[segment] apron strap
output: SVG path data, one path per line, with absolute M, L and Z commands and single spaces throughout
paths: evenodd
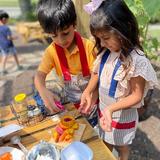
M 80 60 L 82 68 L 82 73 L 84 77 L 87 76 L 91 75 L 90 74 L 90 73 L 87 60 L 86 54 L 82 39 L 80 35 L 78 34 L 80 33 L 75 32 L 75 35 L 76 43 L 79 49 L 80 56 Z M 62 72 L 65 80 L 67 81 L 71 81 L 71 76 L 69 70 L 67 59 L 64 52 L 64 49 L 56 44 L 55 45 L 56 50 L 60 63 Z
M 117 86 L 118 82 L 117 80 L 114 80 L 114 77 L 117 71 L 121 65 L 121 60 L 120 62 L 119 58 L 114 69 L 112 76 L 111 83 L 109 91 L 109 96 L 114 98 L 115 96 Z
M 86 53 L 83 43 L 82 39 L 79 33 L 77 32 L 75 32 L 76 43 L 77 43 L 79 49 L 80 55 L 80 59 L 81 63 L 82 71 L 84 77 L 87 76 L 91 75 L 90 74 L 90 72 L 87 59 L 86 54 Z
M 69 72 L 69 69 L 66 57 L 65 56 L 64 49 L 56 44 L 55 45 L 56 51 L 58 56 L 61 68 L 64 78 L 64 80 L 69 81 L 71 81 L 71 76 Z
M 109 90 L 109 96 L 114 98 L 117 86 L 118 81 L 113 79 L 115 78 L 114 77 L 117 71 L 121 65 L 121 62 L 118 58 L 118 60 L 115 67 L 112 75 L 111 84 Z M 107 60 L 110 53 L 111 52 L 107 49 L 103 56 L 102 57 L 100 65 L 99 74 L 99 85 L 100 83 L 100 77 L 105 64 Z
M 100 65 L 99 74 L 99 80 L 105 63 L 107 60 L 110 53 L 111 52 L 107 49 L 103 56 L 102 57 Z

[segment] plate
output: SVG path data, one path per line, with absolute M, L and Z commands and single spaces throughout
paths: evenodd
M 62 149 L 65 147 L 66 147 L 74 141 L 80 141 L 86 127 L 86 124 L 83 124 L 79 123 L 79 127 L 77 131 L 76 129 L 74 133 L 73 140 L 70 142 L 64 142 L 66 141 L 60 142 L 55 142 L 54 139 L 50 139 L 50 142 L 54 144 L 57 148 Z
M 0 155 L 1 155 L 7 152 L 10 152 L 12 155 L 13 160 L 24 160 L 25 155 L 24 154 L 22 151 L 16 148 L 10 147 L 0 147 Z
M 4 137 L 12 133 L 14 133 L 22 129 L 23 127 L 16 124 L 11 124 L 0 128 L 0 137 Z

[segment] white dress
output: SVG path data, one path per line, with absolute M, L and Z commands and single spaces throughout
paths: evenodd
M 134 139 L 137 125 L 138 121 L 138 117 L 137 108 L 141 107 L 142 106 L 144 102 L 144 98 L 146 95 L 149 89 L 151 89 L 155 86 L 158 85 L 158 81 L 156 75 L 156 74 L 151 64 L 148 59 L 144 56 L 144 54 L 141 50 L 135 49 L 137 50 L 132 50 L 131 55 L 130 53 L 132 61 L 131 66 L 127 74 L 123 71 L 123 67 L 121 64 L 120 66 L 115 73 L 113 77 L 113 73 L 116 67 L 118 60 L 119 60 L 120 52 L 118 53 L 114 52 L 109 54 L 108 58 L 105 63 L 100 75 L 99 80 L 99 98 L 100 102 L 99 107 L 102 113 L 103 109 L 111 104 L 116 102 L 129 95 L 130 91 L 130 85 L 129 80 L 133 77 L 141 76 L 142 77 L 146 80 L 143 98 L 141 102 L 127 109 L 120 110 L 113 113 L 112 116 L 112 132 L 104 132 L 99 126 L 99 133 L 101 138 L 105 141 L 110 144 L 119 146 L 131 144 L 133 139 Z M 94 63 L 93 72 L 99 73 L 100 66 L 102 57 L 107 52 L 104 52 L 99 55 L 98 55 L 96 60 Z M 110 95 L 110 89 L 114 87 L 112 85 L 112 81 L 117 81 L 117 83 L 115 89 L 114 96 Z

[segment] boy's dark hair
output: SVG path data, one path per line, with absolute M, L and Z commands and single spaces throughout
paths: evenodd
M 123 54 L 127 57 L 129 53 L 127 52 L 130 50 L 134 47 L 136 46 L 142 49 L 142 48 L 139 41 L 139 31 L 137 22 L 135 17 L 126 4 L 123 0 L 107 0 L 103 2 L 99 8 L 95 11 L 93 13 L 91 16 L 90 23 L 90 29 L 92 34 L 94 35 L 97 33 L 95 32 L 104 31 L 112 31 L 118 35 L 120 38 L 121 36 L 122 44 L 122 50 L 124 50 Z M 96 42 L 98 48 L 101 48 L 100 44 L 100 40 L 95 36 Z
M 8 19 L 9 17 L 8 13 L 3 10 L 0 10 L 0 20 L 2 20 L 4 18 Z
M 75 25 L 76 21 L 76 14 L 74 4 L 72 1 L 73 0 L 39 0 L 37 7 L 38 21 L 39 19 L 40 24 L 46 33 L 57 33 L 57 31 L 62 30 L 66 27 L 68 27 L 71 25 Z

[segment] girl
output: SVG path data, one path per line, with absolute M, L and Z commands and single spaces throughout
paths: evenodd
M 95 5 L 94 1 L 90 2 L 85 8 L 87 11 L 92 12 L 90 20 L 90 30 L 96 41 L 96 45 L 100 51 L 94 64 L 93 72 L 94 72 L 87 87 L 83 93 L 81 99 L 81 112 L 88 113 L 90 110 L 91 103 L 98 97 L 98 93 L 96 96 L 96 88 L 98 83 L 99 102 L 100 100 L 99 106 L 100 110 L 99 131 L 100 136 L 104 141 L 111 151 L 114 145 L 118 149 L 120 160 L 127 160 L 129 156 L 129 150 L 128 145 L 130 145 L 135 136 L 138 119 L 137 109 L 143 105 L 143 100 L 147 93 L 148 89 L 152 88 L 158 83 L 155 72 L 152 67 L 149 61 L 145 56 L 139 41 L 139 33 L 136 19 L 123 0 L 112 0 L 102 1 L 102 0 L 98 2 L 99 8 Z

